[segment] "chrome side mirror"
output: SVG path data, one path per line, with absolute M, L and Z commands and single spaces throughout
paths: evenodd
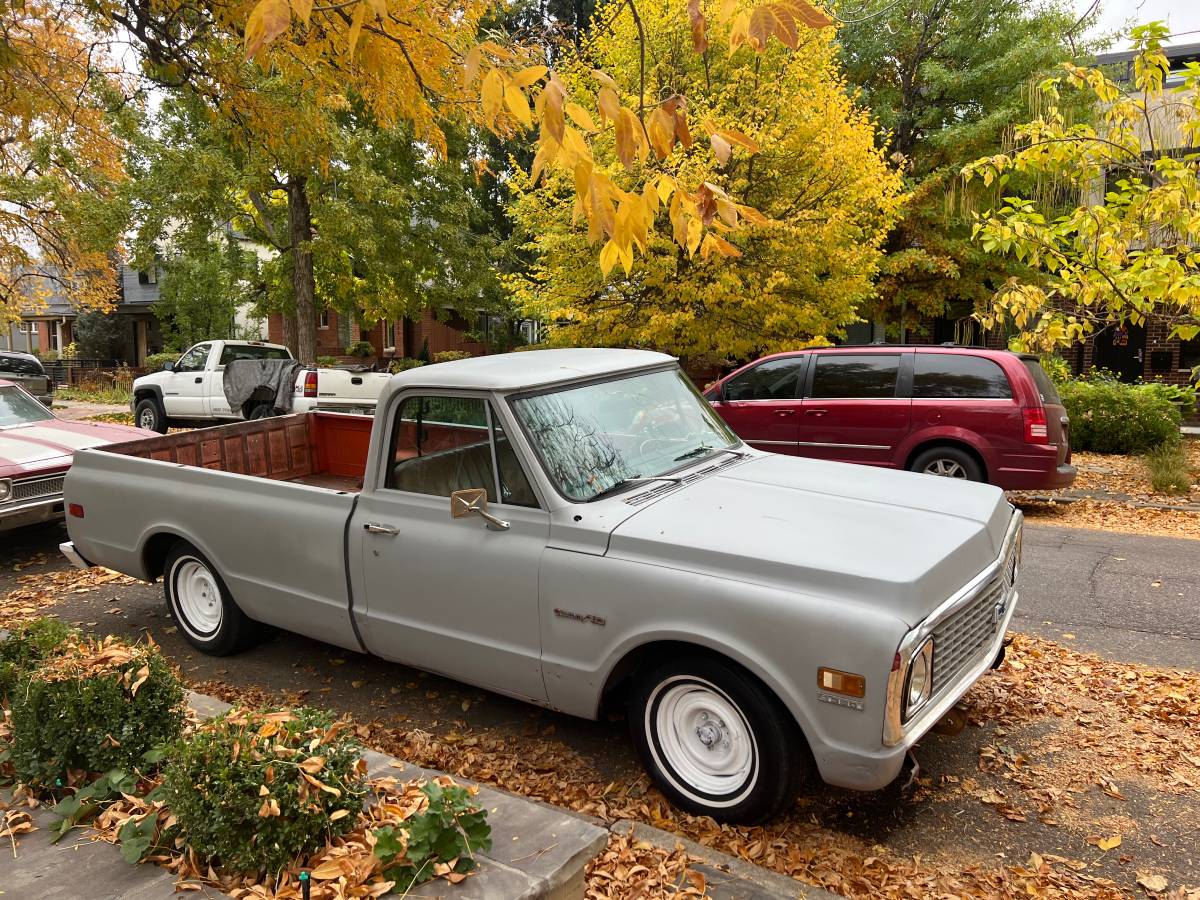
M 472 515 L 478 515 L 488 523 L 488 527 L 494 530 L 508 530 L 511 523 L 502 520 L 487 512 L 487 491 L 482 488 L 470 488 L 452 492 L 450 496 L 452 518 L 461 518 Z

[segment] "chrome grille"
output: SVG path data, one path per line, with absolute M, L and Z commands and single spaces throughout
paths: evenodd
M 13 482 L 10 501 L 18 502 L 62 494 L 65 477 L 60 475 L 54 477 Z

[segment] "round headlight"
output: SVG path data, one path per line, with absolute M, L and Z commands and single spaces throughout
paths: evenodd
M 928 700 L 932 692 L 932 671 L 933 639 L 928 639 L 915 653 L 910 664 L 906 695 L 906 714 L 911 715 Z
M 0 502 L 7 500 L 9 498 L 11 491 L 11 481 L 6 479 L 0 479 Z

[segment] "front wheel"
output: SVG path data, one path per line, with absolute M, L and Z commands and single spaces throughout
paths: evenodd
M 147 398 L 140 401 L 135 407 L 135 423 L 137 427 L 163 434 L 167 433 L 168 426 L 165 414 L 159 402 L 153 398 Z
M 224 656 L 238 651 L 253 639 L 254 623 L 237 606 L 220 576 L 206 558 L 191 544 L 181 540 L 174 545 L 166 560 L 163 575 L 165 597 L 171 614 L 188 643 L 206 654 Z
M 809 756 L 804 740 L 789 713 L 763 685 L 740 667 L 712 658 L 697 656 L 662 663 L 646 671 L 637 681 L 628 711 L 632 737 L 647 772 L 675 805 L 691 813 L 710 816 L 721 822 L 754 823 L 770 818 L 788 806 L 809 770 Z

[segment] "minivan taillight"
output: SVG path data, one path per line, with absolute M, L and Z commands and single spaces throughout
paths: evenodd
M 1048 441 L 1047 419 L 1044 407 L 1023 408 L 1024 433 L 1026 442 L 1034 444 L 1044 444 Z
M 318 372 L 311 370 L 306 372 L 304 383 L 304 391 L 303 396 L 306 398 L 316 398 L 318 395 Z

